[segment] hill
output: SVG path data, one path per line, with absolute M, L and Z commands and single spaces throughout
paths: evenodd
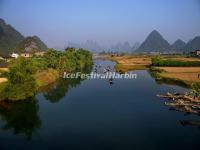
M 136 51 L 137 53 L 150 52 L 167 52 L 171 50 L 171 46 L 170 45 L 161 35 L 158 31 L 155 30 L 151 32 L 145 40 Z
M 184 47 L 183 49 L 185 52 L 189 52 L 200 49 L 200 36 L 199 36 L 197 37 L 196 37 L 188 42 Z
M 1 55 L 7 55 L 11 53 L 17 44 L 23 40 L 24 38 L 21 34 L 10 25 L 6 24 L 4 20 L 2 19 L 0 19 L 0 51 Z
M 110 48 L 111 51 L 116 52 L 131 52 L 132 48 L 129 42 L 126 42 L 122 43 L 120 42 L 114 45 L 111 45 Z
M 32 53 L 36 52 L 43 51 L 47 50 L 47 46 L 36 36 L 31 36 L 33 37 L 28 37 L 26 38 L 18 44 L 15 48 L 15 52 L 20 53 L 27 52 Z
M 186 43 L 180 39 L 176 40 L 172 45 L 172 49 L 175 51 L 182 51 L 184 47 L 185 45 L 186 47 Z

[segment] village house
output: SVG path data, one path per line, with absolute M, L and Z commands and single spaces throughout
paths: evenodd
M 21 53 L 20 56 L 23 57 L 27 58 L 32 57 L 32 54 L 28 53 Z
M 196 56 L 200 56 L 200 50 L 197 50 L 190 52 L 190 54 Z
M 15 58 L 15 59 L 19 57 L 19 56 L 27 58 L 31 57 L 35 55 L 36 56 L 43 56 L 45 52 L 41 51 L 40 51 L 33 53 L 25 52 L 20 54 L 16 53 L 13 52 L 10 56 L 13 58 Z
M 15 58 L 15 59 L 19 57 L 19 54 L 13 52 L 10 56 L 13 58 Z
M 197 56 L 200 56 L 200 50 L 196 50 L 195 52 Z
M 0 56 L 0 60 L 4 60 L 4 58 Z

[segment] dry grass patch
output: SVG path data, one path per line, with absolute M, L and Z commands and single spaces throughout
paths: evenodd
M 7 68 L 0 68 L 0 72 L 6 72 L 10 69 Z
M 113 57 L 112 59 L 116 61 L 117 61 L 117 63 L 125 65 L 139 65 L 146 66 L 151 64 L 151 58 L 149 57 L 139 56 L 141 57 L 137 56 L 122 56 L 120 57 Z
M 57 71 L 53 69 L 49 69 L 47 70 L 41 71 L 36 73 L 34 77 L 35 77 L 37 85 L 39 86 L 37 87 L 41 87 L 46 86 L 55 82 L 59 77 L 58 71 Z
M 167 78 L 176 79 L 187 82 L 188 83 L 200 83 L 200 77 L 198 77 L 198 74 L 200 74 L 200 67 L 155 67 L 163 70 L 165 71 L 159 74 L 161 75 L 159 76 Z
M 7 78 L 0 78 L 0 83 L 3 83 L 8 81 Z
M 115 56 L 111 58 L 113 60 L 117 62 L 116 69 L 118 71 L 122 71 L 124 72 L 132 70 L 142 70 L 147 68 L 151 63 L 151 57 L 145 56 Z

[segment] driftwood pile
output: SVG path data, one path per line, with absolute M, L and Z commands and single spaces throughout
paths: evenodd
M 190 95 L 186 93 L 182 95 L 183 94 L 176 94 L 168 93 L 165 95 L 157 95 L 158 97 L 167 99 L 169 101 L 164 103 L 166 104 L 164 105 L 170 106 L 170 109 L 175 109 L 173 110 L 181 111 L 186 113 L 190 113 L 200 115 L 200 99 L 199 97 L 195 97 L 191 96 Z

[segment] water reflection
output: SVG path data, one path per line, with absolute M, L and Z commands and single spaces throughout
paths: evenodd
M 157 84 L 161 85 L 164 84 L 176 86 L 179 86 L 185 88 L 190 88 L 186 83 L 180 80 L 178 80 L 167 78 L 162 78 L 158 77 L 156 73 L 154 71 L 148 70 L 148 72 L 152 78 L 154 78 Z
M 73 78 L 67 79 L 67 78 L 65 79 L 61 79 L 56 83 L 51 86 L 50 86 L 47 88 L 40 91 L 42 91 L 44 96 L 46 100 L 50 101 L 51 103 L 55 103 L 59 102 L 62 98 L 66 96 L 69 91 L 70 88 L 74 88 L 78 85 L 80 85 L 81 81 L 85 79 L 77 78 Z M 92 71 L 92 67 L 94 66 L 88 66 L 82 70 L 80 71 L 83 73 L 88 74 Z
M 59 102 L 60 100 L 61 99 L 66 96 L 70 88 L 71 88 L 75 87 L 81 83 L 81 79 L 61 79 L 61 81 L 60 79 L 56 85 L 55 85 L 50 89 L 46 92 L 43 93 L 43 94 L 46 99 L 47 100 L 53 103 Z
M 25 101 L 14 103 L 1 103 L 0 112 L 0 117 L 4 124 L 2 128 L 2 130 L 13 130 L 13 134 L 23 134 L 25 135 L 27 139 L 31 139 L 32 136 L 35 131 L 40 128 L 42 123 L 38 114 L 39 108 L 38 101 L 35 99 L 30 99 Z
M 200 128 L 200 120 L 181 120 L 179 121 L 182 126 L 194 126 Z

